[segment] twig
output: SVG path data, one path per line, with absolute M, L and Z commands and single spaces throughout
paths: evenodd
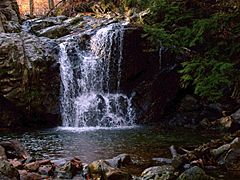
M 59 1 L 53 8 L 52 7 L 44 17 L 43 15 L 44 18 L 48 17 L 53 10 L 61 3 L 65 2 L 65 0 L 63 0 Z

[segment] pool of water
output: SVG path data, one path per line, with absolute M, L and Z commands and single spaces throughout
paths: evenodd
M 77 155 L 83 162 L 88 163 L 95 160 L 110 158 L 122 153 L 127 153 L 131 155 L 133 159 L 143 163 L 157 157 L 170 157 L 168 147 L 172 145 L 193 146 L 209 141 L 212 136 L 206 133 L 202 133 L 194 131 L 181 130 L 169 131 L 156 127 L 144 127 L 140 126 L 138 127 L 108 128 L 62 128 L 62 127 L 51 129 L 25 132 L 5 133 L 0 133 L 0 140 L 17 139 L 23 143 L 32 156 L 39 158 L 46 158 L 55 160 L 65 158 L 69 158 Z

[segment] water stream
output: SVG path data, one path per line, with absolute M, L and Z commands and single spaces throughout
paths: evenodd
M 121 67 L 123 47 L 124 26 L 120 23 L 114 23 L 100 29 L 92 35 L 84 42 L 85 46 L 78 42 L 80 40 L 70 37 L 64 42 L 60 44 L 60 68 L 62 84 L 61 103 L 63 126 L 68 127 L 109 127 L 130 126 L 134 126 L 135 113 L 131 102 L 131 98 L 124 94 L 120 93 L 121 75 Z

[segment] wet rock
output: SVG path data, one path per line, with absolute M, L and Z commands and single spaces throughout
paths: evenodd
M 40 163 L 38 162 L 31 162 L 33 163 L 29 163 L 24 166 L 25 169 L 29 171 L 35 172 L 38 171 L 39 166 L 40 168 Z
M 40 165 L 44 165 L 51 164 L 51 161 L 48 159 L 45 159 L 37 161 Z
M 236 113 L 231 114 L 231 117 L 240 124 L 240 109 L 235 112 Z
M 238 137 L 231 142 L 232 143 L 226 144 L 225 144 L 216 149 L 212 150 L 212 153 L 215 155 L 222 155 L 219 159 L 219 164 L 224 165 L 230 171 L 240 171 L 240 138 Z
M 130 155 L 126 154 L 121 154 L 111 159 L 107 159 L 106 162 L 108 162 L 110 166 L 115 168 L 119 168 L 123 166 L 126 166 L 132 164 L 132 161 Z
M 38 18 L 30 20 L 25 21 L 23 26 L 24 26 L 26 30 L 27 28 L 27 31 L 37 33 L 38 30 L 39 32 L 39 30 L 47 28 L 52 26 L 59 25 L 63 24 L 63 21 L 67 19 L 67 17 L 65 16 L 57 16 L 55 17 L 49 17 L 42 19 L 43 18 Z
M 16 168 L 14 168 L 12 164 L 5 160 L 0 160 L 0 178 L 2 175 L 2 177 L 11 179 L 16 180 L 20 179 L 20 176 Z
M 228 169 L 226 170 L 233 171 L 240 171 L 240 149 L 232 149 L 232 150 L 228 152 L 224 159 L 226 168 Z
M 132 179 L 131 175 L 129 173 L 119 170 L 115 170 L 117 169 L 113 170 L 112 170 L 106 173 L 107 180 L 128 180 Z
M 80 159 L 76 157 L 75 157 L 70 161 L 71 165 L 71 169 L 70 170 L 73 175 L 75 175 L 79 172 L 82 171 L 83 167 L 82 163 Z
M 174 172 L 174 168 L 172 166 L 168 165 L 164 165 L 162 166 L 157 166 L 148 168 L 143 171 L 141 175 L 142 180 L 148 180 L 155 179 L 164 180 L 173 179 L 175 177 Z
M 83 170 L 83 166 L 81 160 L 75 157 L 58 170 L 58 175 L 56 175 L 60 178 L 68 178 L 66 179 L 74 177 L 75 175 L 79 173 Z
M 62 171 L 58 169 L 56 169 L 56 173 L 57 173 L 56 177 L 59 179 L 72 179 L 73 178 L 72 174 L 69 173 L 65 171 Z
M 22 173 L 21 178 L 21 180 L 37 180 L 50 179 L 48 177 L 46 178 L 42 178 L 42 176 L 37 173 L 33 172 L 29 172 L 25 173 Z
M 65 159 L 60 159 L 56 160 L 51 160 L 51 163 L 56 165 L 57 166 L 64 166 L 62 165 L 66 164 L 67 160 Z
M 196 166 L 193 167 L 183 172 L 177 179 L 178 180 L 213 180 L 216 179 L 212 177 L 207 175 L 200 167 Z
M 0 160 L 6 160 L 7 158 L 5 151 L 5 148 L 1 146 L 0 147 Z
M 48 178 L 42 178 L 41 175 L 37 174 L 39 173 L 29 172 L 25 170 L 18 170 L 18 171 L 20 175 L 20 179 L 23 180 L 35 180 L 50 179 Z
M 15 128 L 20 125 L 24 121 L 26 127 L 26 121 L 29 119 L 33 119 L 37 120 L 33 124 L 43 125 L 58 122 L 57 120 L 59 112 L 59 106 L 58 104 L 60 84 L 59 73 L 59 69 L 57 65 L 58 53 L 59 48 L 57 43 L 47 38 L 39 38 L 26 33 L 11 33 L 13 34 L 0 33 L 0 70 L 1 68 L 0 77 L 0 104 L 4 104 L 0 111 L 0 115 L 2 110 L 11 115 L 3 117 L 8 119 L 3 119 L 4 124 L 1 124 L 0 127 L 9 127 L 14 126 Z M 45 123 L 36 123 L 40 119 L 45 120 Z
M 88 171 L 91 178 L 106 178 L 106 172 L 108 172 L 113 170 L 115 169 L 111 167 L 108 162 L 107 162 L 103 160 L 98 160 L 93 162 L 88 165 Z
M 211 152 L 211 153 L 214 157 L 218 157 L 222 154 L 228 151 L 231 147 L 231 145 L 230 144 L 227 144 L 223 145 L 217 148 L 218 149 L 213 149 Z
M 89 176 L 94 179 L 99 179 L 97 178 L 104 179 L 109 179 L 113 180 L 117 179 L 122 180 L 126 180 L 131 179 L 131 175 L 129 175 L 129 173 L 123 171 L 117 168 L 115 168 L 111 167 L 109 163 L 107 161 L 101 160 L 97 160 L 99 161 L 95 161 L 89 164 L 88 167 Z
M 18 169 L 23 167 L 23 164 L 19 161 L 16 159 L 11 160 L 10 158 L 9 162 L 13 165 L 13 167 Z
M 27 170 L 34 172 L 38 171 L 39 167 L 45 165 L 52 165 L 50 160 L 41 160 L 33 162 L 26 164 L 25 164 L 24 168 Z
M 20 179 L 23 180 L 27 180 L 27 176 L 28 174 L 27 170 L 18 170 L 18 171 L 20 175 Z
M 52 39 L 56 39 L 66 35 L 70 33 L 69 32 L 68 28 L 64 25 L 54 25 L 56 26 L 52 26 L 45 29 L 43 29 L 40 31 L 38 31 L 38 35 L 40 36 L 44 36 Z
M 38 173 L 42 175 L 51 176 L 54 174 L 54 169 L 52 165 L 41 165 L 38 170 Z

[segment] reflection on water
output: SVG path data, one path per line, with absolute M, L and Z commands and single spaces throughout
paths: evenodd
M 143 161 L 151 159 L 155 157 L 164 157 L 169 156 L 167 149 L 171 144 L 187 146 L 190 145 L 197 145 L 207 141 L 211 138 L 206 135 L 200 133 L 183 131 L 171 132 L 167 132 L 155 127 L 128 127 L 126 128 L 80 128 L 76 129 L 66 128 L 58 128 L 32 132 L 18 133 L 1 133 L 0 140 L 5 140 L 14 138 L 20 140 L 26 147 L 33 156 L 40 158 L 58 159 L 76 156 L 80 157 L 82 161 L 87 163 L 102 158 L 111 158 L 121 153 L 128 153 L 135 159 Z

